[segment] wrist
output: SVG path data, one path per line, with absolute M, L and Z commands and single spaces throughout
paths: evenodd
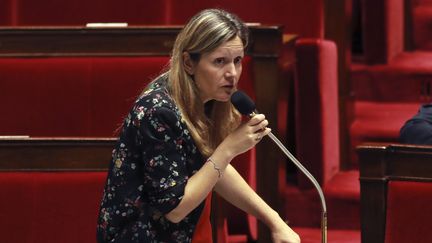
M 279 229 L 287 226 L 286 221 L 285 223 L 276 211 L 273 211 L 271 215 L 273 216 L 268 220 L 268 224 L 267 225 L 271 231 L 277 231 Z
M 236 155 L 233 152 L 228 146 L 225 146 L 225 143 L 221 143 L 215 150 L 211 156 L 213 160 L 223 164 L 224 165 L 220 164 L 221 167 L 225 168 L 232 160 Z
M 220 179 L 223 175 L 223 169 L 218 166 L 219 165 L 215 163 L 211 157 L 209 157 L 206 162 L 207 163 L 209 163 L 213 165 L 213 169 L 216 170 L 218 174 L 218 178 Z

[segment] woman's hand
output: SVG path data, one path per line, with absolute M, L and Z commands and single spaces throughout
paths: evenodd
M 222 143 L 225 148 L 231 151 L 233 157 L 238 155 L 247 151 L 257 144 L 262 138 L 270 133 L 272 129 L 267 128 L 268 122 L 263 114 L 258 114 L 253 116 L 249 121 L 239 126 L 236 130 L 226 137 Z
M 271 235 L 272 235 L 272 239 L 274 243 L 300 243 L 300 239 L 299 235 L 292 230 L 285 222 L 282 222 L 281 224 L 273 229 Z

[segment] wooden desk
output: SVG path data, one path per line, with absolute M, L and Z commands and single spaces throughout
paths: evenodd
M 116 138 L 0 138 L 0 171 L 106 171 L 108 167 L 111 156 L 111 152 L 114 148 Z

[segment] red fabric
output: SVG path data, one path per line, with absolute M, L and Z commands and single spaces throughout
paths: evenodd
M 412 12 L 413 16 L 413 31 L 414 47 L 415 49 L 428 50 L 428 51 L 432 50 L 431 35 L 430 29 L 429 27 L 432 21 L 431 15 L 432 13 L 432 6 L 422 6 L 420 7 L 415 7 Z
M 228 222 L 228 230 L 231 235 L 245 235 L 252 239 L 257 240 L 257 222 L 256 218 L 249 214 L 248 214 L 232 205 L 227 203 L 223 205 Z M 232 165 L 253 189 L 256 189 L 256 166 L 255 147 L 247 152 L 235 157 L 231 163 Z
M 339 143 L 338 96 L 337 65 L 337 52 L 336 45 L 331 41 L 319 39 L 300 39 L 296 44 L 296 56 L 297 60 L 296 67 L 295 93 L 296 101 L 296 146 L 298 158 L 310 171 L 323 186 L 333 175 L 339 171 Z M 305 187 L 311 187 L 310 181 L 301 175 L 300 180 L 300 186 Z
M 404 5 L 403 0 L 386 0 L 382 1 L 370 0 L 364 0 L 362 5 L 363 15 L 363 28 L 364 52 L 367 63 L 386 63 L 403 51 L 404 47 Z
M 318 0 L 307 1 L 285 0 L 275 0 L 268 4 L 267 2 L 258 0 L 239 0 L 235 1 L 229 0 L 209 0 L 205 1 L 193 0 L 188 0 L 184 1 L 172 1 L 172 9 L 177 10 L 172 12 L 171 20 L 171 24 L 185 24 L 187 20 L 200 10 L 207 8 L 220 8 L 225 9 L 236 14 L 245 21 L 255 23 L 284 25 L 284 33 L 296 33 L 303 37 L 313 37 L 322 38 L 324 35 L 324 5 L 322 1 Z
M 243 91 L 248 94 L 251 98 L 251 99 L 255 100 L 256 97 L 254 84 L 252 81 L 254 77 L 253 72 L 254 71 L 252 58 L 249 56 L 245 56 L 244 60 L 242 62 L 242 72 L 238 85 L 238 89 Z
M 360 229 L 360 191 L 359 170 L 352 170 L 350 171 L 340 171 L 331 179 L 323 189 L 325 196 L 328 212 L 328 218 L 329 224 L 332 229 L 345 229 L 356 230 Z M 320 214 L 317 214 L 313 217 L 317 217 Z
M 385 232 L 385 243 L 419 242 L 432 242 L 432 226 L 430 218 L 432 214 L 432 183 L 428 182 L 400 181 L 390 181 L 388 185 L 386 227 Z
M 113 136 L 137 96 L 143 88 L 161 69 L 168 61 L 168 57 L 148 57 L 126 58 L 106 57 L 100 58 L 80 58 L 33 58 L 29 59 L 17 58 L 8 58 L 0 59 L 0 72 L 2 76 L 0 88 L 3 92 L 0 107 L 2 114 L 0 118 L 0 135 L 60 136 Z
M 395 57 L 389 64 L 369 66 L 361 65 L 354 65 L 351 67 L 352 79 L 352 89 L 356 100 L 365 100 L 395 102 L 425 102 L 429 99 L 425 93 L 425 85 L 432 77 L 432 69 L 429 61 L 432 57 L 431 53 L 423 51 L 415 51 L 402 53 Z
M 73 243 L 77 242 L 86 243 L 95 243 L 96 224 L 100 202 L 106 177 L 106 172 L 0 172 L 0 179 L 0 219 L 0 233 L 2 242 L 20 242 L 24 243 L 53 242 Z
M 164 0 L 160 1 L 140 0 L 130 0 L 119 3 L 113 0 L 75 1 L 67 1 L 43 0 L 36 2 L 29 0 L 9 0 L 19 2 L 15 11 L 11 12 L 17 19 L 11 23 L 10 16 L 6 15 L 6 23 L 16 25 L 40 25 L 44 26 L 81 25 L 91 22 L 127 22 L 133 25 L 143 25 L 154 24 L 158 25 L 171 24 L 183 24 L 199 11 L 206 8 L 222 8 L 235 13 L 248 22 L 283 25 L 285 33 L 295 33 L 305 37 L 313 37 L 322 38 L 324 34 L 324 3 L 319 0 L 306 1 L 286 0 L 274 0 L 271 4 L 258 0 L 240 0 L 236 1 L 226 0 L 210 0 L 204 1 L 194 0 L 178 1 Z M 0 7 L 3 10 L 3 3 Z
M 335 243 L 357 243 L 361 242 L 360 235 L 360 231 L 358 230 L 328 230 L 328 242 Z M 293 230 L 299 234 L 302 243 L 316 243 L 321 242 L 321 230 L 318 228 L 301 228 L 295 227 Z
M 412 11 L 413 25 L 412 27 L 413 29 L 414 49 L 418 49 L 430 51 L 432 50 L 432 43 L 431 41 L 432 37 L 432 33 L 430 28 L 432 21 L 432 3 L 430 2 L 428 3 L 423 3 L 420 5 L 413 7 Z
M 425 4 L 432 4 L 432 0 L 412 0 L 412 4 L 413 6 L 417 6 Z
M 208 197 L 206 199 L 204 208 L 202 213 L 200 217 L 196 228 L 192 239 L 192 243 L 212 243 L 212 227 L 210 221 L 211 207 L 211 203 L 212 193 L 209 193 Z
M 350 132 L 350 153 L 352 166 L 357 168 L 357 155 L 355 149 L 357 145 L 366 142 L 399 142 L 399 130 L 407 120 L 417 113 L 420 103 L 416 102 L 384 102 L 362 101 L 358 101 L 354 103 L 354 120 L 350 126 L 349 130 Z
M 328 216 L 328 223 L 329 229 L 356 230 L 360 230 L 360 194 L 359 173 L 357 169 L 356 171 L 340 171 L 329 181 L 323 189 L 326 201 Z M 317 192 L 315 188 L 311 188 L 306 190 L 298 188 L 296 185 L 287 184 L 283 189 L 280 197 L 281 199 L 282 211 L 281 215 L 285 215 L 290 225 L 298 227 L 320 227 L 321 203 Z
M 116 0 L 69 1 L 41 0 L 37 2 L 30 0 L 19 0 L 17 7 L 17 20 L 16 25 L 26 26 L 25 25 L 35 26 L 33 25 L 47 26 L 78 25 L 84 26 L 86 23 L 97 22 L 126 22 L 132 24 L 166 24 L 164 21 L 166 0 L 155 1 L 147 0 L 132 0 L 124 1 L 120 4 Z
M 417 112 L 420 104 L 430 102 L 430 95 L 426 93 L 432 77 L 432 71 L 430 63 L 432 56 L 430 53 L 422 51 L 409 52 L 402 53 L 392 59 L 389 64 L 368 66 L 360 65 L 356 65 L 352 66 L 352 83 L 351 87 L 355 100 L 350 116 L 350 156 L 354 166 L 357 166 L 357 155 L 354 148 L 361 143 L 366 142 L 398 142 L 399 131 L 403 124 Z
M 13 11 L 12 6 L 12 1 L 14 0 L 3 0 L 0 5 L 0 26 L 8 26 L 12 24 L 12 15 Z

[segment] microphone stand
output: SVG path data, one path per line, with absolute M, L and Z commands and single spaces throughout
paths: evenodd
M 322 243 L 327 243 L 327 211 L 326 204 L 323 192 L 319 184 L 313 176 L 289 151 L 275 135 L 271 132 L 268 135 L 284 153 L 302 172 L 312 183 L 315 187 L 318 192 L 321 202 L 322 209 L 321 218 L 321 235 Z
M 288 150 L 277 137 L 275 137 L 271 131 L 268 135 L 284 153 L 301 171 L 312 183 L 315 187 L 318 192 L 321 202 L 322 209 L 321 218 L 321 229 L 322 243 L 327 243 L 327 211 L 326 204 L 323 192 L 319 184 L 313 176 Z M 244 93 L 240 91 L 236 91 L 231 97 L 231 101 L 238 111 L 242 114 L 247 116 L 252 117 L 258 113 L 252 100 Z

